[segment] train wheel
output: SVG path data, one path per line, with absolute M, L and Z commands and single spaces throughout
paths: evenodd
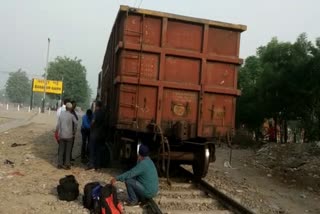
M 192 166 L 194 175 L 199 178 L 202 178 L 206 176 L 207 175 L 210 161 L 210 151 L 208 146 L 204 146 L 200 148 L 199 148 L 197 152 L 195 152 L 194 157 L 195 155 L 195 159 L 193 162 Z

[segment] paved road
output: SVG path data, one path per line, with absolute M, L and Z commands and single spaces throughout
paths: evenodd
M 37 111 L 32 112 L 20 111 L 9 111 L 1 109 L 0 110 L 0 118 L 4 118 L 5 119 L 4 123 L 0 124 L 0 133 L 5 132 L 11 129 L 30 124 L 31 122 L 44 123 L 48 123 L 52 124 L 55 123 L 56 118 L 55 117 L 55 112 L 51 112 L 51 114 L 47 113 L 42 114 Z

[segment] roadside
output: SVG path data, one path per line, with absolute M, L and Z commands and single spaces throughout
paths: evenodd
M 29 124 L 5 131 L 0 133 L 0 187 L 1 191 L 0 196 L 0 213 L 13 214 L 18 213 L 29 214 L 42 213 L 40 214 L 59 213 L 63 214 L 68 213 L 89 213 L 87 209 L 83 209 L 81 195 L 85 184 L 94 181 L 109 182 L 110 178 L 120 171 L 116 169 L 105 169 L 99 172 L 91 171 L 86 171 L 78 158 L 71 170 L 57 170 L 56 165 L 57 153 L 58 145 L 55 141 L 53 135 L 56 122 L 55 115 L 42 114 L 38 114 L 31 119 Z M 69 174 L 74 174 L 79 184 L 80 195 L 77 200 L 69 203 L 58 200 L 57 196 L 56 187 L 58 185 L 59 179 Z M 80 151 L 80 133 L 77 134 L 74 152 L 75 157 Z M 21 146 L 12 147 L 14 143 Z M 0 114 L 0 117 L 4 116 Z
M 33 118 L 37 115 L 38 112 L 34 111 L 30 112 L 26 111 L 22 111 L 10 110 L 0 109 L 0 133 L 17 127 L 29 124 Z
M 238 149 L 232 151 L 232 160 L 231 164 L 229 163 L 230 151 L 228 148 L 218 148 L 216 152 L 217 156 L 217 161 L 210 166 L 210 170 L 206 180 L 219 188 L 223 189 L 228 194 L 237 200 L 251 208 L 258 213 L 288 213 L 292 214 L 311 213 L 320 213 L 320 208 L 319 204 L 320 200 L 320 195 L 307 185 L 292 185 L 292 183 L 281 183 L 281 180 L 276 176 L 272 174 L 268 168 L 261 168 L 256 165 L 257 154 L 251 150 L 242 150 Z M 268 157 L 264 159 L 268 162 Z M 319 172 L 319 167 L 317 169 Z

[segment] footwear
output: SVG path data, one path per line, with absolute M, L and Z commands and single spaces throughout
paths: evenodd
M 91 170 L 95 168 L 91 166 L 89 166 L 84 170 Z
M 124 204 L 125 206 L 129 206 L 134 207 L 139 206 L 139 204 L 140 203 L 136 202 L 125 201 Z
M 58 169 L 62 169 L 64 167 L 62 165 L 58 165 L 57 167 Z
M 142 201 L 139 203 L 140 207 L 146 207 L 148 204 L 148 200 L 143 200 L 145 201 Z
M 85 164 L 88 163 L 88 160 L 84 158 L 82 160 L 81 158 L 81 163 Z
M 71 166 L 64 166 L 63 168 L 66 170 L 71 170 Z

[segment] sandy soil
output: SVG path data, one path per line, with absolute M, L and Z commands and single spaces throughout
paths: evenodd
M 76 201 L 70 203 L 59 201 L 57 197 L 56 189 L 59 179 L 69 174 L 75 175 L 80 185 L 80 191 L 82 192 L 84 185 L 89 182 L 94 181 L 109 182 L 111 177 L 120 171 L 116 169 L 103 170 L 99 172 L 91 171 L 85 171 L 78 158 L 70 171 L 64 170 L 59 170 L 56 168 L 57 152 L 58 146 L 53 137 L 53 132 L 56 121 L 55 115 L 39 114 L 32 118 L 27 125 L 26 125 L 0 133 L 0 214 L 13 214 L 17 213 L 30 214 L 39 213 L 43 214 L 48 213 L 90 213 L 82 208 L 81 197 Z M 79 156 L 80 136 L 78 135 L 76 141 L 76 145 L 74 151 L 74 156 Z M 12 143 L 23 144 L 27 144 L 23 146 L 11 147 Z M 3 163 L 7 160 L 13 161 L 14 165 Z M 25 118 L 29 118 L 33 115 L 26 115 Z

